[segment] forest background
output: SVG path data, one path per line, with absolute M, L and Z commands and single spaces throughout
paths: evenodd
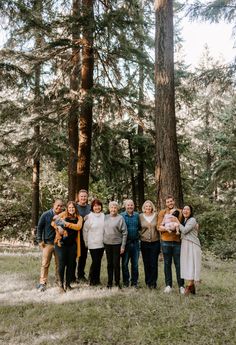
M 160 20 L 161 13 L 157 14 L 160 1 L 146 0 L 119 1 L 61 0 L 0 0 L 1 18 L 1 28 L 7 34 L 7 41 L 0 53 L 0 136 L 0 235 L 2 239 L 16 238 L 25 241 L 32 237 L 40 214 L 50 207 L 54 198 L 72 199 L 80 188 L 89 189 L 90 197 L 100 197 L 105 204 L 114 199 L 121 204 L 126 197 L 134 199 L 138 210 L 146 198 L 153 200 L 159 207 L 163 205 L 163 195 L 157 199 L 158 194 L 158 137 L 160 130 L 157 119 L 159 102 L 155 71 L 159 62 L 154 57 Z M 214 59 L 206 47 L 200 63 L 194 71 L 184 64 L 182 53 L 181 19 L 187 16 L 192 20 L 235 23 L 236 11 L 235 1 L 210 1 L 174 1 L 174 21 L 175 83 L 174 82 L 176 126 L 178 145 L 177 159 L 181 170 L 181 181 L 179 185 L 185 203 L 193 204 L 200 226 L 200 235 L 203 246 L 223 258 L 236 258 L 236 213 L 235 209 L 236 137 L 235 119 L 236 113 L 235 74 L 235 61 L 229 65 Z M 182 204 L 183 200 L 176 198 Z

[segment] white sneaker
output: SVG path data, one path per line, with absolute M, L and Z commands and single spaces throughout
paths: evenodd
M 185 293 L 185 289 L 182 285 L 179 289 L 180 294 L 184 295 Z
M 37 290 L 41 292 L 47 291 L 46 290 L 46 284 L 40 284 L 37 286 Z
M 172 290 L 173 289 L 169 286 L 166 286 L 164 290 L 164 293 L 170 293 Z

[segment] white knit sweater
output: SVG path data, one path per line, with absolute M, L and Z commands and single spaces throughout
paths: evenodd
M 103 243 L 104 229 L 104 221 L 105 217 L 104 213 L 96 213 L 90 212 L 84 224 L 83 231 L 83 236 L 85 243 L 85 244 L 88 248 L 89 249 L 95 249 L 102 248 L 104 247 Z

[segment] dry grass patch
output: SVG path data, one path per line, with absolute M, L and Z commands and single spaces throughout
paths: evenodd
M 0 344 L 35 345 L 67 345 L 71 344 L 88 345 L 147 345 L 151 344 L 166 345 L 181 345 L 186 344 L 193 345 L 234 345 L 236 337 L 235 331 L 236 311 L 235 262 L 222 262 L 210 257 L 204 258 L 202 282 L 199 286 L 197 295 L 188 297 L 179 295 L 177 288 L 169 295 L 163 294 L 164 281 L 162 269 L 162 263 L 159 263 L 160 273 L 159 282 L 161 287 L 156 291 L 151 291 L 145 288 L 143 282 L 143 267 L 140 271 L 140 279 L 142 288 L 138 290 L 132 289 L 112 290 L 92 288 L 86 285 L 81 285 L 65 295 L 59 295 L 57 288 L 53 284 L 53 274 L 51 273 L 49 288 L 45 293 L 38 293 L 35 288 L 40 265 L 40 258 L 28 255 L 19 256 L 16 261 L 16 256 L 0 255 L 0 268 L 2 280 L 0 284 L 0 314 Z M 105 284 L 106 280 L 105 263 L 103 263 L 102 280 Z

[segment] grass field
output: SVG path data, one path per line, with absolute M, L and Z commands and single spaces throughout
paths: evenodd
M 106 266 L 105 257 L 103 262 L 102 277 L 104 288 L 92 288 L 85 284 L 76 287 L 66 294 L 60 295 L 53 283 L 53 263 L 50 269 L 50 278 L 47 291 L 40 294 L 36 289 L 40 266 L 40 253 L 38 249 L 0 248 L 0 344 L 19 345 L 45 345 L 49 344 L 114 345 L 146 345 L 150 344 L 167 345 L 193 344 L 236 345 L 236 267 L 235 262 L 222 262 L 208 255 L 204 257 L 202 275 L 202 282 L 198 287 L 196 296 L 180 296 L 175 283 L 175 290 L 169 295 L 164 294 L 163 262 L 159 262 L 159 270 L 158 289 L 150 291 L 144 285 L 143 269 L 142 262 L 140 257 L 140 288 L 136 290 L 131 288 L 119 290 L 115 288 L 109 290 L 105 288 L 106 282 Z

